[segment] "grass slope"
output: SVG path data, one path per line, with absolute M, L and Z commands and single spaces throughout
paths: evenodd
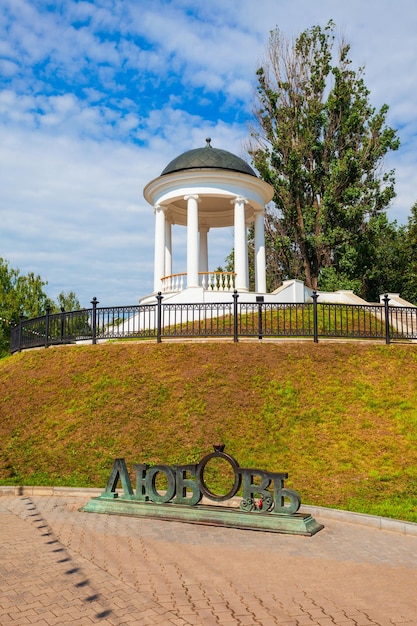
M 372 345 L 361 343 L 319 343 L 299 341 L 282 343 L 112 343 L 95 346 L 60 347 L 22 353 L 0 361 L 0 484 L 105 486 L 115 457 L 124 457 L 131 471 L 136 462 L 192 463 L 211 451 L 213 443 L 224 442 L 227 450 L 243 466 L 290 472 L 286 485 L 300 493 L 303 502 L 402 518 L 417 522 L 417 349 L 411 345 Z M 219 465 L 219 484 L 226 469 Z

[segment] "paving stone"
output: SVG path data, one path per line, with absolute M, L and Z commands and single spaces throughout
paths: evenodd
M 157 623 L 166 626 L 252 625 L 305 626 L 417 626 L 417 537 L 330 519 L 323 520 L 326 528 L 311 538 L 190 525 L 171 522 L 82 513 L 78 510 L 88 500 L 88 496 L 43 495 L 33 490 L 21 496 L 7 493 L 0 497 L 0 624 L 51 626 L 102 624 L 116 626 L 152 626 Z

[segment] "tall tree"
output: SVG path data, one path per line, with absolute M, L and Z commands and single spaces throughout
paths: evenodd
M 262 177 L 275 188 L 274 207 L 266 212 L 266 230 L 267 254 L 270 284 L 277 286 L 284 278 L 299 278 L 305 280 L 307 286 L 316 289 L 332 275 L 346 282 L 342 265 L 355 263 L 356 251 L 374 220 L 388 205 L 394 196 L 394 171 L 382 172 L 383 157 L 400 146 L 395 131 L 386 125 L 387 105 L 377 111 L 369 104 L 369 92 L 364 84 L 362 68 L 355 72 L 351 67 L 348 44 L 342 41 L 336 53 L 334 49 L 334 24 L 330 21 L 325 28 L 315 26 L 301 33 L 294 42 L 289 42 L 278 29 L 271 32 L 266 63 L 257 71 L 258 82 L 255 122 L 248 147 L 255 166 Z M 349 280 L 360 279 L 360 268 L 349 267 Z

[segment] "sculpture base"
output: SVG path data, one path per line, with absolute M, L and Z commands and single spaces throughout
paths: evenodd
M 292 515 L 284 515 L 262 512 L 245 512 L 237 508 L 209 505 L 200 505 L 192 506 L 171 504 L 173 503 L 160 504 L 116 497 L 112 498 L 102 496 L 91 499 L 80 511 L 86 512 L 123 515 L 144 518 L 148 518 L 197 524 L 217 526 L 239 529 L 312 536 L 323 528 L 310 514 L 296 513 Z

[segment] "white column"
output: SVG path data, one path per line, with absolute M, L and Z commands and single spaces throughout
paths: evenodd
M 198 287 L 199 285 L 198 275 L 199 263 L 199 246 L 198 223 L 198 195 L 188 195 L 183 198 L 187 201 L 187 287 Z
M 236 276 L 235 288 L 238 290 L 248 291 L 248 257 L 247 236 L 247 232 L 245 220 L 245 206 L 248 202 L 245 198 L 238 196 L 232 201 L 234 204 L 234 265 Z
M 265 245 L 264 222 L 264 211 L 257 211 L 255 214 L 255 222 L 254 226 L 255 234 L 255 291 L 261 293 L 266 293 L 266 262 Z
M 165 270 L 164 275 L 168 276 L 172 275 L 172 224 L 167 216 L 165 223 Z
M 199 230 L 200 234 L 200 272 L 208 272 L 208 237 L 209 227 L 204 224 L 200 226 Z
M 162 290 L 162 283 L 161 279 L 165 276 L 165 213 L 166 207 L 159 205 L 155 205 L 154 209 L 155 219 L 155 237 L 154 260 L 154 291 L 157 292 Z

